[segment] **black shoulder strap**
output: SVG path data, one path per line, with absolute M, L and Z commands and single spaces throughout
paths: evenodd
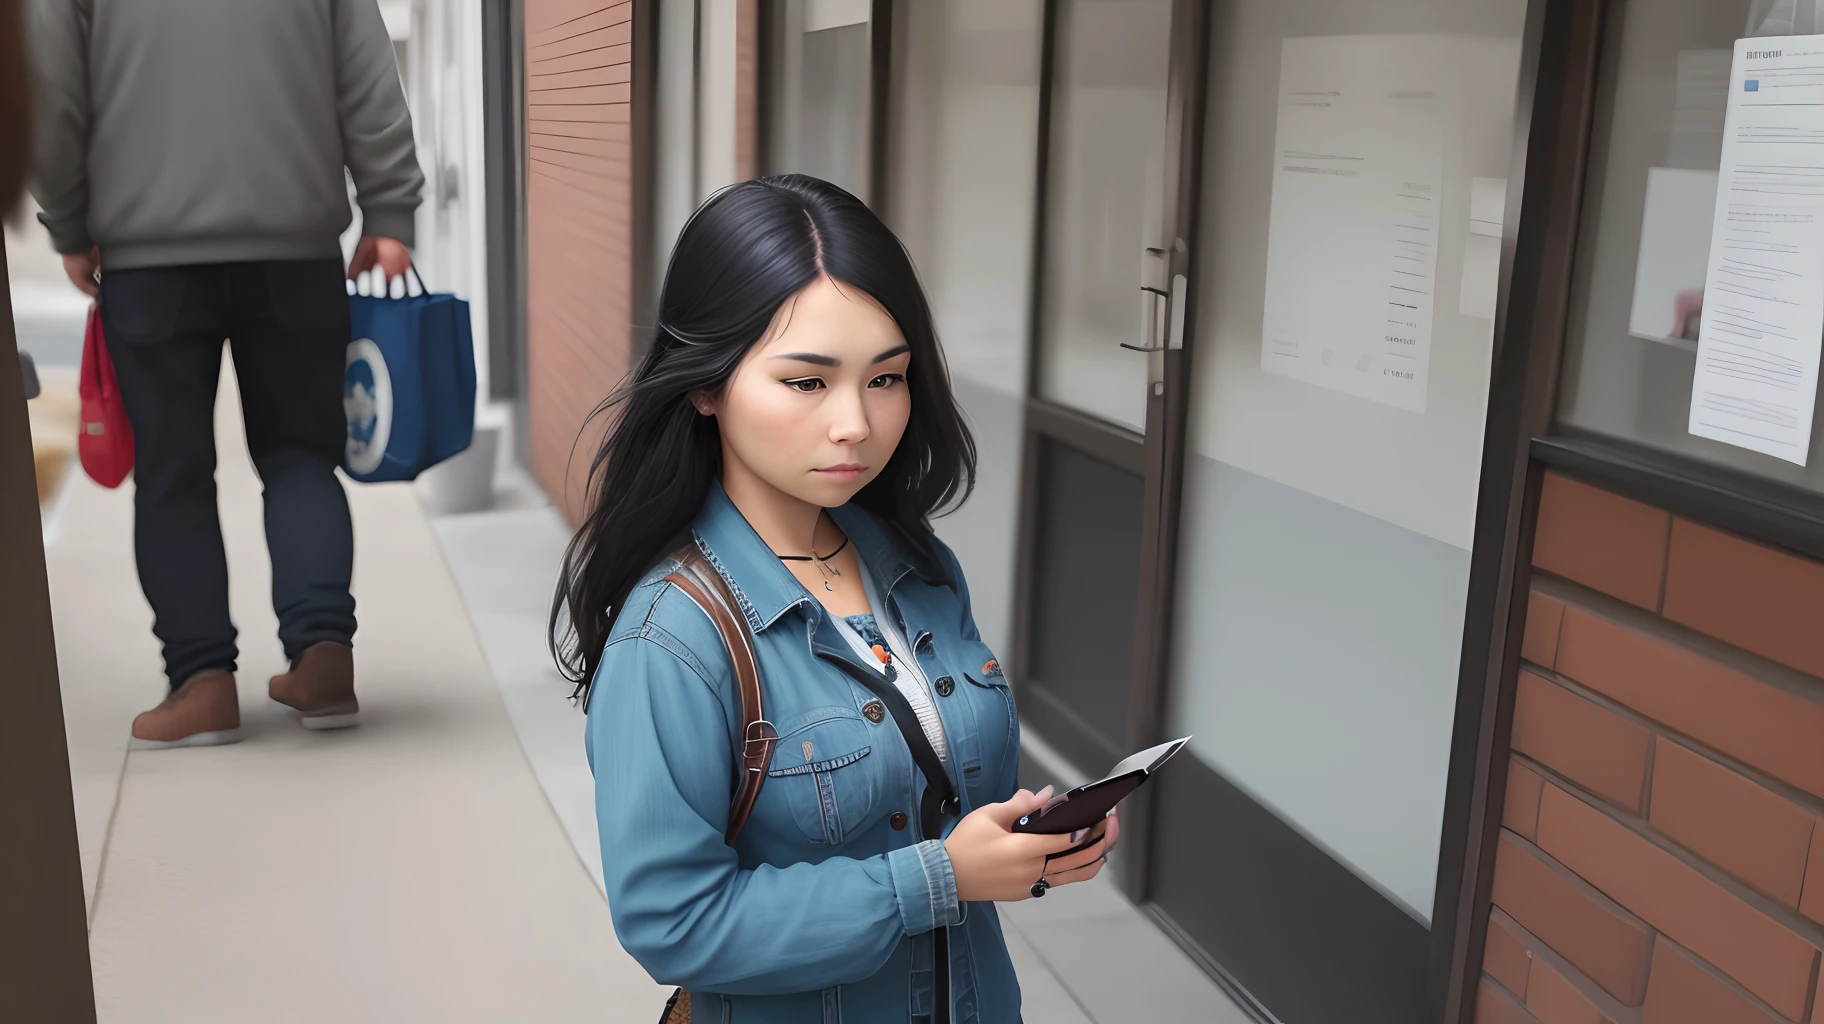
M 896 686 L 879 673 L 857 664 L 843 652 L 820 643 L 815 646 L 817 655 L 834 664 L 869 691 L 885 706 L 906 742 L 915 761 L 927 783 L 921 806 L 921 827 L 925 839 L 941 838 L 945 821 L 959 812 L 960 806 L 950 777 L 909 702 Z

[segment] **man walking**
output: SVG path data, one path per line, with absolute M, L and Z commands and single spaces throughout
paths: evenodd
M 226 743 L 239 739 L 236 631 L 229 616 L 227 568 L 216 503 L 214 413 L 224 338 L 232 350 L 250 454 L 264 486 L 265 529 L 272 566 L 272 598 L 290 670 L 270 680 L 270 697 L 296 710 L 307 728 L 354 725 L 352 529 L 346 497 L 335 474 L 346 440 L 341 394 L 349 321 L 339 238 L 351 221 L 344 167 L 353 175 L 364 235 L 348 276 L 379 266 L 389 278 L 405 273 L 423 180 L 392 46 L 375 0 L 34 0 L 31 46 L 36 75 L 33 193 L 73 282 L 99 299 L 103 328 L 135 439 L 135 546 L 138 571 L 163 647 L 170 694 L 133 723 L 134 746 L 148 748 Z

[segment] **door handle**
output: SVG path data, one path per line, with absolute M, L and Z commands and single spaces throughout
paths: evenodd
M 1171 294 L 1142 284 L 1141 290 L 1141 311 L 1143 344 L 1119 343 L 1121 348 L 1146 353 L 1164 351 L 1167 346 L 1168 328 L 1171 315 Z
M 1146 247 L 1142 254 L 1140 281 L 1141 315 L 1140 332 L 1141 344 L 1120 343 L 1122 348 L 1145 353 L 1163 351 L 1166 346 L 1170 319 L 1171 295 L 1168 282 L 1169 264 L 1169 250 L 1157 247 Z
M 1140 291 L 1141 295 L 1141 344 L 1119 343 L 1121 348 L 1144 353 L 1152 353 L 1183 348 L 1185 278 L 1183 274 L 1170 274 L 1170 252 L 1164 248 L 1147 247 L 1143 253 Z

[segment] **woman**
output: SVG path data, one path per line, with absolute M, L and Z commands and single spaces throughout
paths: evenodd
M 1017 834 L 1010 827 L 1051 795 L 1015 791 L 1019 728 L 1007 682 L 978 634 L 960 565 L 927 524 L 931 514 L 967 495 L 974 458 L 915 273 L 897 238 L 854 196 L 815 178 L 788 176 L 737 184 L 713 196 L 682 230 L 663 286 L 656 339 L 630 381 L 606 404 L 618 410 L 591 470 L 591 512 L 568 551 L 552 619 L 570 623 L 560 654 L 585 701 L 608 899 L 621 943 L 659 981 L 689 990 L 701 1022 L 1009 1024 L 1019 1019 L 1020 994 L 992 903 L 1095 877 L 1119 831 L 1112 817 L 1084 837 Z M 726 645 L 704 610 L 666 579 L 684 543 L 694 543 L 733 591 L 754 638 L 767 715 L 779 736 L 750 816 L 732 846 L 724 842 L 740 773 L 741 703 Z M 948 807 L 926 798 L 953 791 Z

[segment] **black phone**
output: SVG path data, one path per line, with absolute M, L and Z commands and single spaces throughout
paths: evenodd
M 1065 834 L 1092 827 L 1104 818 L 1124 798 L 1145 782 L 1154 772 L 1188 743 L 1190 737 L 1184 737 L 1139 752 L 1120 762 L 1103 778 L 1055 796 L 1041 810 L 1019 818 L 1012 827 L 1015 832 L 1045 834 Z

